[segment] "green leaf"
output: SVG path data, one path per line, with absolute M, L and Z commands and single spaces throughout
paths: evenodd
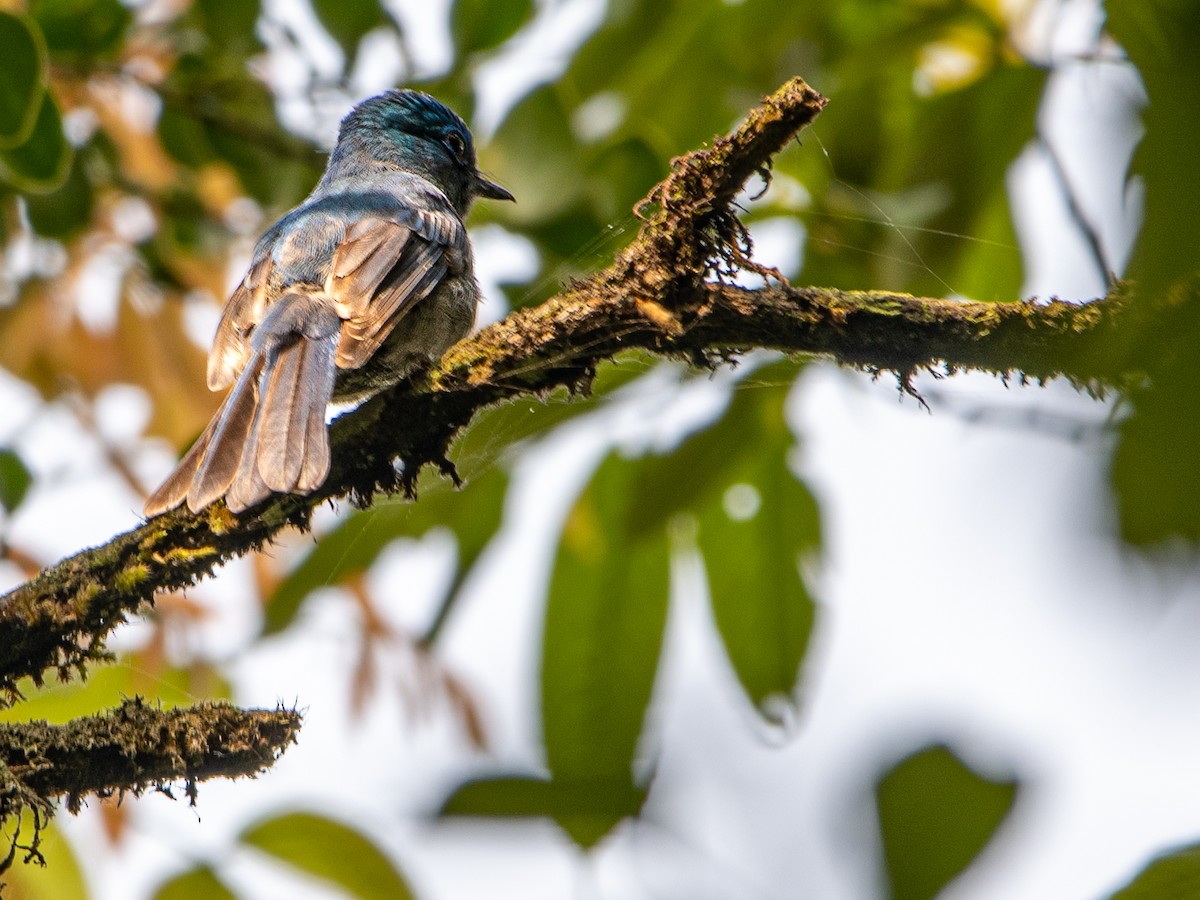
M 467 817 L 512 817 L 553 816 L 551 783 L 548 779 L 529 776 L 504 776 L 469 780 L 458 786 L 443 803 L 438 815 L 442 817 L 460 816 Z
M 451 33 L 460 58 L 475 52 L 492 48 L 502 43 L 510 37 L 532 16 L 534 9 L 532 0 L 509 0 L 500 4 L 487 0 L 455 0 L 451 14 Z
M 212 868 L 206 865 L 199 865 L 169 879 L 160 886 L 153 896 L 153 900 L 237 900 L 237 895 L 223 882 Z
M 255 31 L 260 12 L 260 0 L 195 0 L 189 12 L 208 38 L 214 53 L 244 57 L 262 48 L 256 35 Z
M 48 94 L 42 100 L 34 128 L 23 144 L 7 149 L 0 149 L 0 176 L 21 191 L 43 193 L 55 190 L 64 182 L 69 172 L 73 153 L 63 134 L 61 118 L 55 100 Z
M 963 242 L 963 246 L 957 250 L 958 259 L 949 283 L 956 292 L 973 299 L 997 302 L 1010 301 L 1018 296 L 1024 277 L 1024 265 L 1012 219 L 1007 187 L 1001 179 L 978 210 L 971 231 L 971 240 Z
M 1130 391 L 1133 413 L 1121 422 L 1110 474 L 1116 497 L 1122 538 L 1136 545 L 1152 545 L 1178 535 L 1200 543 L 1200 448 L 1200 394 L 1196 389 L 1195 349 L 1200 338 L 1200 286 L 1186 292 L 1177 290 L 1178 303 L 1157 308 L 1154 315 L 1143 319 L 1141 333 L 1136 335 L 1135 359 L 1149 376 L 1149 383 Z M 1116 338 L 1128 341 L 1130 329 Z M 1128 350 L 1122 347 L 1113 347 L 1114 354 Z
M 1019 65 L 995 65 L 968 87 L 939 94 L 917 105 L 913 135 L 902 143 L 907 148 L 905 182 L 914 185 L 932 184 L 949 191 L 948 202 L 914 223 L 930 230 L 904 234 L 920 256 L 903 288 L 921 294 L 967 293 L 968 285 L 979 293 L 968 295 L 981 300 L 1011 299 L 1017 295 L 1023 279 L 1023 259 L 1015 240 L 1004 177 L 1012 163 L 1034 137 L 1047 74 L 1046 70 L 1023 63 Z M 1005 127 L 997 132 L 995 122 L 1004 121 Z M 960 276 L 963 283 L 942 282 Z M 905 248 L 893 248 L 898 255 Z
M 1178 536 L 1200 542 L 1200 471 L 1195 463 L 1200 450 L 1200 397 L 1195 388 L 1195 342 L 1200 336 L 1200 289 L 1197 280 L 1200 222 L 1194 212 L 1200 202 L 1200 172 L 1193 163 L 1200 127 L 1194 112 L 1200 102 L 1200 62 L 1194 49 L 1200 38 L 1200 6 L 1185 0 L 1114 0 L 1106 5 L 1111 33 L 1121 42 L 1141 73 L 1149 100 L 1143 114 L 1144 134 L 1131 167 L 1145 185 L 1145 205 L 1142 225 L 1129 270 L 1135 295 L 1129 305 L 1136 314 L 1141 303 L 1146 316 L 1133 315 L 1111 343 L 1110 354 L 1132 354 L 1132 364 L 1148 373 L 1148 382 L 1129 392 L 1134 413 L 1122 422 L 1110 476 L 1117 496 L 1121 536 L 1134 544 L 1152 544 Z
M 443 817 L 509 818 L 528 817 L 543 817 L 576 823 L 575 827 L 582 833 L 604 835 L 611 827 L 611 823 L 639 813 L 647 792 L 625 778 L 567 782 L 524 776 L 473 779 L 459 786 L 444 803 L 438 814 Z
M 381 897 L 403 900 L 414 896 L 403 874 L 377 846 L 360 832 L 333 820 L 310 813 L 296 812 L 267 819 L 249 827 L 239 836 L 240 843 L 258 849 L 299 870 L 337 885 L 352 896 L 370 900 Z
M 0 506 L 10 513 L 18 507 L 25 497 L 32 482 L 32 475 L 21 458 L 15 451 L 8 449 L 0 449 Z
M 541 679 L 543 731 L 548 766 L 554 783 L 600 782 L 629 794 L 636 789 L 632 769 L 657 670 L 667 611 L 669 567 L 669 548 L 664 527 L 643 531 L 633 527 L 633 510 L 642 501 L 636 492 L 639 464 L 611 454 L 601 465 L 567 517 L 554 565 L 545 619 Z M 556 817 L 558 822 L 580 847 L 591 848 L 621 820 L 622 814 L 591 814 Z
M 0 69 L 0 148 L 12 148 L 26 141 L 33 130 L 45 92 L 47 73 L 46 51 L 40 35 L 33 23 L 26 17 L 0 11 L 0 47 L 4 47 L 4 64 Z
M 606 221 L 618 221 L 622 216 L 631 215 L 634 208 L 650 187 L 667 175 L 666 164 L 644 138 L 637 137 L 605 145 L 589 164 L 588 188 L 591 208 L 600 219 Z
M 71 166 L 63 185 L 51 192 L 42 194 L 29 194 L 24 197 L 31 226 L 41 235 L 61 239 L 69 238 L 85 232 L 91 224 L 93 203 L 95 194 L 91 181 L 86 173 L 85 161 L 91 148 L 74 154 Z
M 602 404 L 612 399 L 612 394 L 660 365 L 662 361 L 644 351 L 628 351 L 599 368 L 587 394 L 570 396 L 564 388 L 538 398 L 520 397 L 480 410 L 453 445 L 453 456 L 463 464 L 488 465 L 522 442 L 552 433 L 557 426 L 593 411 Z
M 165 150 L 176 160 L 190 166 L 197 167 L 214 159 L 216 154 L 208 139 L 204 125 L 193 115 L 176 105 L 164 104 L 161 110 L 157 124 L 157 132 Z
M 817 552 L 821 543 L 819 507 L 811 493 L 788 469 L 785 457 L 760 445 L 762 456 L 734 475 L 736 481 L 721 497 L 712 499 L 699 513 L 698 543 L 705 560 L 714 617 L 726 651 L 741 685 L 758 711 L 770 721 L 776 721 L 781 711 L 772 707 L 772 701 L 792 698 L 814 623 L 816 607 L 799 571 L 800 556 Z
M 126 30 L 132 21 L 132 12 L 117 0 L 34 0 L 30 5 L 30 12 L 40 27 L 51 55 L 57 58 L 82 63 L 115 57 L 122 45 Z
M 782 712 L 768 701 L 792 696 L 815 617 L 815 606 L 798 569 L 801 555 L 815 556 L 821 544 L 819 508 L 809 490 L 789 471 L 787 459 L 795 440 L 784 417 L 784 405 L 801 363 L 784 360 L 754 370 L 734 389 L 728 406 L 716 421 L 697 431 L 668 454 L 644 460 L 636 493 L 641 500 L 634 513 L 639 530 L 658 526 L 679 512 L 688 511 L 697 519 L 699 548 L 705 560 L 714 617 L 729 659 L 752 704 L 772 722 Z
M 1109 32 L 1122 44 L 1142 76 L 1149 102 L 1143 114 L 1145 133 L 1134 156 L 1132 171 L 1141 177 L 1146 190 L 1142 225 L 1128 273 L 1148 298 L 1159 294 L 1170 284 L 1198 270 L 1196 248 L 1200 245 L 1200 219 L 1195 212 L 1200 202 L 1200 169 L 1194 164 L 1195 148 L 1200 142 L 1200 118 L 1194 114 L 1200 106 L 1200 59 L 1194 51 L 1200 39 L 1200 5 L 1190 0 L 1110 0 L 1106 5 Z
M 524 98 L 507 117 L 492 141 L 481 152 L 481 164 L 518 197 L 518 203 L 506 212 L 517 223 L 533 222 L 552 218 L 573 208 L 581 197 L 584 185 L 579 173 L 583 169 L 580 150 L 570 130 L 570 115 L 559 88 L 553 84 L 537 89 Z M 530 141 L 536 137 L 537 153 L 530 153 Z
M 812 9 L 824 4 L 751 2 L 731 3 L 721 0 L 691 0 L 687 3 L 651 3 L 622 1 L 607 4 L 605 21 L 574 58 L 560 83 L 560 88 L 583 101 L 603 92 L 618 95 L 626 111 L 624 126 L 611 136 L 617 142 L 635 133 L 654 147 L 661 160 L 693 147 L 728 129 L 748 108 L 798 70 L 805 42 L 814 39 L 807 23 L 815 17 Z
M 195 85 L 190 100 L 204 128 L 208 144 L 220 159 L 233 167 L 249 193 L 263 205 L 279 207 L 292 205 L 316 183 L 323 160 L 311 147 L 284 131 L 276 118 L 274 100 L 265 85 L 243 70 L 235 76 L 208 83 L 202 80 Z
M 1110 900 L 1163 900 L 1167 898 L 1187 898 L 1200 897 L 1200 845 L 1191 845 L 1164 853 L 1153 860 L 1127 885 L 1110 896 Z
M 933 746 L 907 757 L 880 778 L 875 789 L 888 880 L 893 900 L 931 900 L 977 856 L 1009 813 L 1017 795 L 1017 780 L 992 780 L 976 774 L 945 746 Z
M 369 32 L 390 22 L 379 0 L 313 0 L 314 10 L 323 25 L 330 34 L 341 46 L 348 58 L 352 57 L 361 39 Z
M 382 504 L 350 514 L 336 529 L 325 536 L 278 587 L 268 604 L 263 626 L 263 634 L 277 633 L 288 627 L 311 592 L 367 570 L 383 550 L 400 537 L 418 538 L 434 527 L 447 527 L 453 531 L 458 541 L 457 576 L 450 588 L 455 590 L 499 528 L 508 481 L 507 474 L 493 465 L 468 480 L 460 491 L 444 483 L 434 485 L 423 491 L 419 502 Z
M 118 706 L 125 697 L 138 696 L 148 698 L 165 709 L 195 704 L 198 689 L 189 670 L 175 667 L 149 678 L 135 655 L 115 664 L 96 667 L 89 671 L 86 681 L 78 678 L 71 681 L 51 680 L 41 689 L 26 680 L 21 682 L 20 689 L 25 699 L 19 705 L 0 710 L 0 722 L 26 721 L 35 718 L 61 724 L 97 711 Z M 214 675 L 211 686 L 205 684 L 205 694 L 210 697 L 230 697 L 230 685 Z
M 734 388 L 728 406 L 717 420 L 699 429 L 668 454 L 646 458 L 641 467 L 637 491 L 641 501 L 632 512 L 636 528 L 645 530 L 666 522 L 678 512 L 696 509 L 715 493 L 723 492 L 734 480 L 732 473 L 762 454 L 767 443 L 777 455 L 785 454 L 792 443 L 792 437 L 783 416 L 783 405 L 797 373 L 803 364 L 792 360 L 782 360 L 756 370 Z
M 40 850 L 46 860 L 46 867 L 33 864 L 22 864 L 23 854 L 19 849 L 14 865 L 3 873 L 4 896 L 10 900 L 86 900 L 90 895 L 79 861 L 70 844 L 62 835 L 58 827 L 51 823 L 42 831 Z M 26 816 L 22 824 L 22 840 L 31 836 L 32 823 Z

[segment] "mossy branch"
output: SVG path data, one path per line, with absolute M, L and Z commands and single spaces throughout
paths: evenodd
M 151 788 L 169 793 L 172 783 L 184 782 L 186 795 L 194 801 L 196 783 L 212 778 L 252 776 L 270 767 L 297 735 L 301 715 L 291 710 L 242 710 L 226 703 L 204 703 L 188 708 L 166 710 L 153 708 L 135 697 L 111 712 L 80 718 L 59 726 L 40 721 L 0 725 L 0 822 L 19 821 L 24 812 L 33 819 L 33 835 L 28 843 L 21 843 L 20 827 L 12 838 L 7 859 L 0 859 L 0 872 L 12 862 L 18 850 L 26 851 L 26 861 L 39 860 L 39 832 L 53 812 L 52 799 L 65 796 L 68 811 L 77 812 L 86 795 L 106 796 L 128 792 L 137 795 Z
M 851 292 L 793 287 L 774 277 L 758 291 L 735 287 L 722 280 L 731 271 L 748 268 L 772 276 L 748 258 L 746 234 L 731 205 L 741 187 L 819 113 L 826 101 L 797 77 L 764 100 L 735 132 L 673 162 L 672 172 L 639 206 L 644 221 L 638 236 L 609 267 L 532 310 L 519 311 L 455 346 L 431 371 L 374 398 L 332 424 L 333 470 L 324 486 L 310 496 L 277 496 L 237 517 L 219 503 L 195 515 L 179 508 L 48 569 L 0 599 L 0 692 L 13 699 L 21 676 L 39 682 L 50 668 L 66 675 L 102 655 L 104 636 L 158 592 L 184 588 L 229 559 L 256 549 L 286 526 L 306 527 L 312 509 L 329 498 L 348 495 L 363 504 L 379 491 L 412 490 L 418 471 L 429 462 L 453 475 L 447 456 L 451 440 L 483 407 L 513 397 L 586 387 L 600 362 L 635 347 L 706 364 L 755 347 L 826 355 L 847 364 L 908 375 L 924 365 L 1044 378 L 1063 376 L 1088 385 L 1115 384 L 1122 378 L 1119 362 L 1102 352 L 1125 306 L 1118 294 L 1083 306 L 1058 302 L 971 303 L 878 292 Z

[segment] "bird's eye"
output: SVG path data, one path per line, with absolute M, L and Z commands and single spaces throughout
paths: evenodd
M 455 131 L 448 131 L 444 136 L 443 141 L 445 145 L 456 159 L 462 159 L 466 149 L 465 140 L 459 132 Z

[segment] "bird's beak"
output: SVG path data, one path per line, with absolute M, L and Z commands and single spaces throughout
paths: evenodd
M 477 171 L 474 178 L 474 192 L 475 196 L 499 200 L 515 201 L 513 194 L 503 187 L 489 180 Z

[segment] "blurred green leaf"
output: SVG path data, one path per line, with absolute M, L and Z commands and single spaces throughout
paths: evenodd
M 1005 184 L 1007 170 L 1034 136 L 1047 74 L 1046 70 L 1024 63 L 1016 65 L 996 64 L 966 88 L 943 91 L 917 105 L 913 136 L 904 142 L 909 170 L 903 176 L 905 184 L 929 184 L 947 190 L 946 203 L 931 215 L 913 223 L 927 230 L 906 233 L 905 238 L 916 248 L 919 263 L 902 286 L 918 294 L 933 295 L 956 292 L 981 300 L 1013 299 L 1018 295 L 1023 279 L 1022 257 L 1012 227 Z M 977 293 L 967 294 L 968 283 Z M 898 256 L 906 248 L 894 247 Z M 962 284 L 948 281 L 962 277 Z
M 500 453 L 526 440 L 550 433 L 559 425 L 592 411 L 615 392 L 659 365 L 659 361 L 649 354 L 639 351 L 624 353 L 598 369 L 588 395 L 569 397 L 564 389 L 536 399 L 521 397 L 481 410 L 454 444 L 452 454 L 461 471 L 470 479 L 470 469 L 493 464 Z
M 757 710 L 769 720 L 774 722 L 782 711 L 772 708 L 771 700 L 792 698 L 814 623 L 816 607 L 799 571 L 799 557 L 819 551 L 821 541 L 819 508 L 811 493 L 788 469 L 785 456 L 760 445 L 761 456 L 733 475 L 735 482 L 721 497 L 714 497 L 699 511 L 698 544 L 704 557 L 715 620 L 725 648 L 739 680 Z
M 309 593 L 367 570 L 386 546 L 401 537 L 419 538 L 432 528 L 447 527 L 453 531 L 458 542 L 457 576 L 450 588 L 455 590 L 499 528 L 508 481 L 507 474 L 493 465 L 469 480 L 460 491 L 442 483 L 424 491 L 418 503 L 400 502 L 377 505 L 369 509 L 353 512 L 335 529 L 323 538 L 278 587 L 268 604 L 263 625 L 263 635 L 276 633 L 290 626 Z
M 633 137 L 616 143 L 606 144 L 589 164 L 588 192 L 592 210 L 601 221 L 612 222 L 632 213 L 635 205 L 644 197 L 651 187 L 667 175 L 667 166 L 643 138 Z M 612 260 L 603 260 L 601 264 L 606 265 Z
M 183 668 L 171 668 L 150 676 L 134 655 L 115 664 L 90 669 L 87 680 L 77 679 L 70 681 L 50 680 L 44 688 L 38 688 L 27 680 L 22 682 L 20 688 L 25 699 L 17 706 L 0 709 L 0 723 L 40 719 L 55 723 L 64 723 L 79 717 L 93 714 L 98 710 L 116 707 L 127 697 L 140 696 L 152 700 L 165 709 L 195 704 L 198 687 L 193 682 L 193 672 Z M 219 676 L 205 671 L 205 696 L 227 698 L 231 696 L 230 685 Z
M 361 833 L 343 824 L 313 813 L 297 812 L 270 818 L 250 826 L 239 837 L 239 843 L 258 849 L 303 872 L 335 884 L 352 896 L 369 900 L 386 896 L 390 900 L 405 900 L 414 896 L 403 874 L 375 844 Z
M 45 193 L 56 190 L 66 180 L 74 152 L 63 135 L 61 116 L 53 98 L 48 93 L 42 101 L 34 128 L 23 144 L 7 149 L 0 149 L 0 177 L 24 192 Z
M 285 130 L 277 118 L 274 99 L 265 85 L 251 74 L 247 59 L 231 50 L 228 54 L 210 53 L 188 53 L 180 58 L 160 88 L 164 103 L 157 130 L 169 154 L 187 165 L 194 166 L 217 160 L 233 168 L 249 195 L 269 209 L 283 209 L 292 206 L 315 186 L 326 158 L 308 142 Z
M 0 44 L 5 54 L 4 66 L 0 70 L 0 148 L 11 148 L 24 143 L 32 134 L 45 93 L 46 81 L 46 52 L 39 32 L 34 24 L 26 17 L 0 11 Z
M 390 20 L 378 0 L 313 0 L 313 7 L 322 24 L 334 39 L 340 44 L 348 59 L 352 58 L 359 43 L 366 34 L 379 27 L 389 24 Z
M 814 497 L 789 469 L 788 458 L 794 439 L 784 417 L 784 404 L 802 362 L 783 360 L 756 369 L 734 387 L 729 404 L 718 419 L 686 438 L 670 453 L 644 460 L 639 476 L 635 530 L 657 527 L 679 512 L 690 511 L 697 519 L 699 548 L 705 561 L 714 616 L 728 656 L 754 707 L 773 721 L 780 712 L 764 701 L 792 695 L 814 621 L 815 606 L 798 569 L 801 555 L 814 556 L 821 547 L 820 514 Z
M 1111 471 L 1123 538 L 1135 544 L 1154 544 L 1178 535 L 1200 542 L 1200 399 L 1195 388 L 1195 347 L 1200 335 L 1200 283 L 1196 247 L 1200 245 L 1200 222 L 1194 212 L 1200 204 L 1200 173 L 1192 161 L 1200 130 L 1194 111 L 1200 103 L 1200 61 L 1194 51 L 1200 36 L 1200 6 L 1180 0 L 1116 1 L 1108 3 L 1109 29 L 1124 46 L 1143 78 L 1149 102 L 1143 114 L 1145 132 L 1131 167 L 1146 186 L 1143 222 L 1131 264 L 1134 313 L 1112 343 L 1113 354 L 1128 353 L 1150 378 L 1129 393 L 1134 413 L 1122 422 Z
M 473 779 L 458 786 L 443 803 L 438 815 L 442 817 L 462 816 L 467 817 L 524 817 L 541 816 L 552 817 L 555 812 L 551 798 L 553 791 L 551 784 L 547 779 L 528 776 L 504 776 Z
M 933 746 L 907 757 L 879 779 L 875 791 L 891 900 L 931 900 L 978 855 L 1007 816 L 1016 798 L 1019 783 L 1014 780 L 992 780 L 976 774 L 945 746 Z
M 646 457 L 641 466 L 637 491 L 641 501 L 632 512 L 634 528 L 647 530 L 665 523 L 676 513 L 706 504 L 713 494 L 718 495 L 734 482 L 733 472 L 746 466 L 761 455 L 783 454 L 791 446 L 792 438 L 784 418 L 783 403 L 803 362 L 785 359 L 760 367 L 734 386 L 727 406 L 716 420 L 698 429 L 667 454 Z
M 571 209 L 553 212 L 552 217 L 518 225 L 516 229 L 534 241 L 539 250 L 541 266 L 539 275 L 529 285 L 513 285 L 505 290 L 512 309 L 528 308 L 543 302 L 560 291 L 573 278 L 583 277 L 610 264 L 614 256 L 637 232 L 628 215 L 623 221 L 606 223 L 593 214 L 581 197 Z
M 86 149 L 74 154 L 70 169 L 64 182 L 58 189 L 48 193 L 26 195 L 25 203 L 30 223 L 38 234 L 59 239 L 67 239 L 86 231 L 92 223 L 92 211 L 95 194 L 91 180 L 85 170 Z
M 71 845 L 63 836 L 60 829 L 52 822 L 42 831 L 40 850 L 46 860 L 46 867 L 22 863 L 24 853 L 18 850 L 14 865 L 3 873 L 4 897 L 8 900 L 86 900 L 90 895 L 79 861 Z M 22 824 L 22 838 L 27 839 L 32 829 L 32 822 L 27 819 Z
M 1033 136 L 1047 73 L 1028 64 L 993 63 L 970 85 L 919 96 L 912 90 L 913 56 L 922 46 L 918 39 L 954 23 L 951 6 L 940 6 L 940 19 L 923 23 L 902 48 L 863 46 L 850 57 L 858 66 L 813 129 L 822 152 L 783 157 L 779 168 L 806 183 L 815 199 L 813 212 L 805 214 L 813 252 L 805 255 L 805 279 L 847 287 L 872 286 L 931 295 L 958 293 L 982 300 L 1012 299 L 1018 295 L 1023 276 L 1022 256 L 1013 232 L 1005 181 L 1006 172 Z M 882 53 L 880 66 L 866 65 L 859 54 Z
M 209 140 L 202 122 L 179 106 L 164 104 L 157 123 L 157 132 L 164 148 L 174 159 L 189 166 L 197 167 L 218 157 Z
M 316 184 L 324 161 L 313 149 L 300 146 L 300 142 L 285 132 L 275 118 L 274 102 L 265 85 L 248 75 L 223 81 L 203 89 L 197 99 L 201 103 L 202 121 L 208 141 L 220 159 L 233 166 L 246 189 L 255 199 L 272 209 L 291 206 Z
M 1189 898 L 1200 897 L 1200 846 L 1192 845 L 1164 853 L 1151 861 L 1134 878 L 1129 884 L 1112 894 L 1109 900 L 1166 900 L 1170 898 Z
M 1014 238 L 1005 185 L 1006 170 L 1034 135 L 1046 74 L 1041 68 L 1014 58 L 1005 24 L 975 4 L 956 2 L 913 3 L 902 0 L 849 0 L 835 4 L 797 4 L 791 27 L 792 46 L 811 56 L 799 70 L 814 86 L 828 90 L 834 101 L 800 138 L 804 149 L 780 154 L 774 170 L 804 186 L 810 199 L 779 212 L 802 215 L 808 234 L 803 273 L 806 281 L 856 289 L 864 285 L 938 295 L 954 292 L 984 299 L 1013 299 L 1021 285 L 1022 259 Z M 936 47 L 974 59 L 976 69 L 958 85 L 933 84 L 917 90 L 929 80 L 920 63 Z M 755 4 L 760 15 L 775 4 Z
M 509 0 L 501 4 L 485 0 L 455 0 L 451 14 L 451 33 L 460 58 L 481 50 L 489 49 L 502 43 L 510 37 L 532 16 L 534 9 L 533 0 Z
M 582 832 L 602 835 L 610 829 L 612 822 L 638 814 L 645 800 L 645 790 L 632 784 L 627 778 L 622 779 L 567 782 L 520 776 L 475 779 L 460 785 L 444 803 L 438 814 L 443 817 L 477 817 L 481 818 L 542 817 L 579 823 Z
M 292 207 L 316 183 L 324 158 L 306 141 L 287 131 L 279 122 L 272 93 L 253 73 L 253 61 L 263 49 L 256 32 L 260 9 L 259 0 L 197 0 L 173 26 L 176 45 L 183 51 L 157 90 L 164 101 L 157 125 L 159 137 L 170 156 L 194 168 L 215 160 L 234 169 L 247 193 L 269 210 Z M 186 251 L 192 250 L 196 232 L 176 220 L 177 243 Z M 190 189 L 186 182 L 174 188 L 177 195 Z
M 1149 100 L 1143 115 L 1144 134 L 1135 154 L 1132 167 L 1145 186 L 1143 221 L 1128 272 L 1147 298 L 1159 295 L 1173 282 L 1198 271 L 1196 247 L 1200 247 L 1200 167 L 1195 166 L 1195 149 L 1200 143 L 1200 118 L 1194 112 L 1200 108 L 1200 58 L 1195 51 L 1200 39 L 1200 5 L 1190 0 L 1110 0 L 1106 5 L 1109 32 L 1121 43 L 1141 74 Z
M 160 886 L 153 896 L 153 900 L 237 900 L 237 895 L 223 882 L 212 868 L 206 865 L 199 865 L 169 879 Z
M 634 508 L 642 501 L 636 492 L 639 464 L 613 454 L 602 463 L 567 517 L 551 576 L 543 642 L 541 680 L 543 734 L 548 766 L 554 783 L 603 783 L 609 791 L 622 784 L 630 795 L 636 788 L 633 767 L 651 695 L 663 639 L 668 600 L 669 548 L 664 528 L 638 532 L 632 527 Z M 557 817 L 558 822 L 577 844 L 586 849 L 594 845 L 618 823 L 623 815 L 595 813 Z
M 192 21 L 200 27 L 210 42 L 209 51 L 215 54 L 239 57 L 243 58 L 261 48 L 261 43 L 256 36 L 255 31 L 260 12 L 260 0 L 194 0 L 189 13 Z
M 981 202 L 970 230 L 970 239 L 964 239 L 953 252 L 957 259 L 947 282 L 955 292 L 972 299 L 999 302 L 1011 301 L 1018 298 L 1024 279 L 1024 264 L 1013 222 L 1006 183 L 1000 179 L 989 196 L 978 198 Z
M 825 50 L 821 28 L 840 16 L 823 5 L 701 0 L 686 5 L 621 1 L 606 4 L 604 21 L 571 61 L 563 78 L 524 97 L 503 122 L 493 142 L 481 150 L 482 163 L 517 194 L 520 203 L 504 210 L 506 225 L 530 237 L 542 252 L 543 274 L 574 276 L 606 263 L 611 254 L 582 261 L 576 253 L 617 219 L 630 227 L 619 232 L 627 240 L 636 230 L 636 221 L 624 222 L 632 205 L 661 177 L 671 156 L 696 146 L 729 129 L 750 106 L 789 77 L 802 71 L 820 87 Z M 873 71 L 883 53 L 898 57 L 893 79 L 911 94 L 913 51 L 893 52 L 886 33 L 846 69 Z M 533 290 L 509 292 L 515 307 L 543 300 L 551 292 L 543 278 Z M 882 9 L 908 10 L 909 4 L 872 2 L 860 17 L 873 24 Z M 855 122 L 847 124 L 848 147 L 872 143 Z M 842 278 L 856 288 L 869 281 Z M 883 97 L 879 106 L 887 108 L 896 98 Z M 881 143 L 877 155 L 884 157 L 889 149 Z M 861 22 L 846 32 L 862 30 Z
M 625 111 L 621 128 L 611 136 L 616 142 L 637 134 L 663 159 L 702 144 L 717 133 L 724 132 L 761 97 L 798 72 L 814 4 L 765 2 L 756 0 L 730 4 L 724 0 L 696 0 L 686 3 L 652 3 L 621 0 L 607 4 L 605 21 L 572 60 L 560 86 L 583 102 L 608 91 L 619 96 Z
M 10 449 L 0 449 L 0 506 L 10 513 L 18 507 L 25 497 L 32 482 L 32 474 L 18 454 Z
M 1152 315 L 1142 317 L 1134 353 L 1149 374 L 1149 382 L 1130 391 L 1133 412 L 1121 423 L 1110 475 L 1117 499 L 1122 538 L 1136 545 L 1153 545 L 1176 535 L 1200 542 L 1200 393 L 1196 389 L 1195 351 L 1200 344 L 1200 283 L 1185 293 L 1180 290 L 1177 302 L 1171 306 L 1155 304 Z
M 51 56 L 83 65 L 92 65 L 99 60 L 109 59 L 117 55 L 133 17 L 131 11 L 117 0 L 31 0 L 29 11 L 40 27 Z
M 481 163 L 518 198 L 518 203 L 506 211 L 517 224 L 549 220 L 572 208 L 580 198 L 583 190 L 581 152 L 570 130 L 570 114 L 556 85 L 547 85 L 538 88 L 521 100 L 504 121 L 496 135 L 481 152 Z M 530 152 L 530 142 L 536 139 L 537 153 Z

